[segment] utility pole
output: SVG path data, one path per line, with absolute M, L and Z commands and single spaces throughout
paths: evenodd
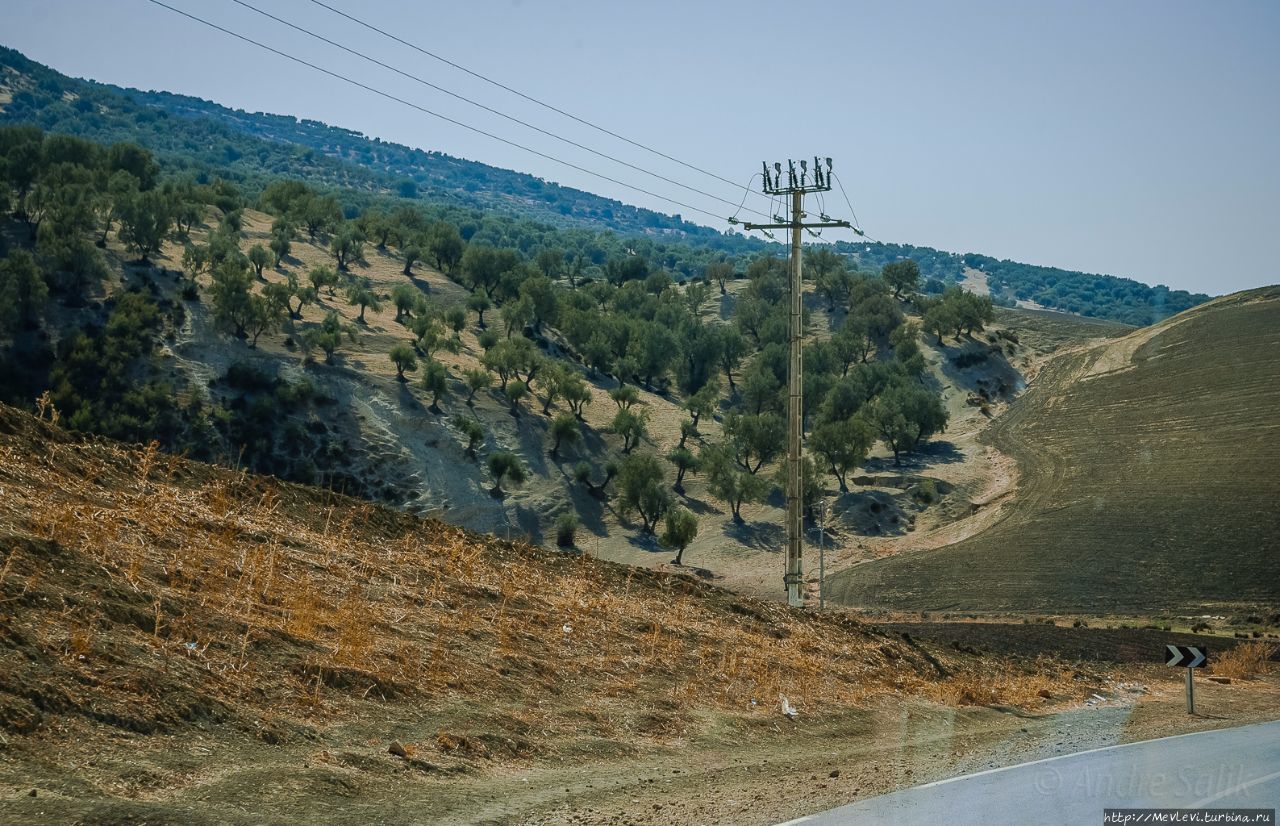
M 802 481 L 803 419 L 803 369 L 802 360 L 803 331 L 802 232 L 822 228 L 853 228 L 849 222 L 831 219 L 823 213 L 819 222 L 804 223 L 803 198 L 804 194 L 831 191 L 832 158 L 825 158 L 825 171 L 819 158 L 814 156 L 812 172 L 806 160 L 799 160 L 800 173 L 795 161 L 788 160 L 785 184 L 781 163 L 774 163 L 772 173 L 767 162 L 763 164 L 763 192 L 775 196 L 791 196 L 791 221 L 775 215 L 776 224 L 743 223 L 746 230 L 790 229 L 791 233 L 790 254 L 790 306 L 788 396 L 788 435 L 786 509 L 787 552 L 784 582 L 789 606 L 803 606 L 802 581 L 803 501 Z

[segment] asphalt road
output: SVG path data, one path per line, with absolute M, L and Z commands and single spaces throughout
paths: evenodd
M 1022 824 L 1029 826 L 1102 824 L 1106 808 L 1217 809 L 1227 808 L 1280 809 L 1280 721 L 1276 722 L 1178 736 L 1087 751 L 943 780 L 868 799 L 785 823 L 809 826 L 835 826 L 839 824 L 891 824 L 895 826 L 969 824 Z

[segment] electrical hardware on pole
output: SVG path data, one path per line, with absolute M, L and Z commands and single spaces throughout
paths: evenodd
M 791 202 L 791 221 L 786 221 L 777 215 L 773 224 L 742 223 L 746 230 L 787 229 L 791 231 L 790 256 L 790 298 L 786 512 L 787 549 L 784 582 L 789 606 L 803 606 L 802 582 L 803 503 L 802 478 L 803 428 L 803 366 L 802 362 L 803 332 L 802 231 L 823 228 L 853 228 L 849 221 L 833 220 L 824 215 L 821 222 L 804 223 L 803 198 L 805 194 L 831 191 L 832 159 L 814 156 L 811 169 L 807 160 L 787 160 L 785 172 L 782 163 L 762 163 L 763 191 L 770 196 L 789 195 Z

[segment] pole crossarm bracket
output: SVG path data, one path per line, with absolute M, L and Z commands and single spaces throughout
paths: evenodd
M 827 228 L 853 228 L 851 223 L 847 221 L 831 221 L 829 222 L 801 223 L 791 223 L 757 224 L 744 222 L 742 226 L 748 230 L 777 229 L 804 229 Z

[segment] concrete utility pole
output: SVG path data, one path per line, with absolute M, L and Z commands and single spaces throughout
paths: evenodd
M 781 216 L 774 216 L 777 223 L 767 224 L 743 223 L 746 230 L 790 229 L 791 233 L 789 362 L 788 377 L 788 437 L 786 509 L 787 554 L 784 580 L 789 606 L 803 606 L 802 583 L 803 500 L 802 481 L 803 404 L 803 381 L 802 356 L 803 334 L 802 231 L 823 228 L 853 228 L 849 222 L 830 219 L 823 214 L 820 222 L 804 223 L 803 197 L 806 193 L 825 192 L 831 189 L 832 158 L 825 158 L 825 171 L 819 158 L 815 156 L 811 173 L 806 160 L 799 161 L 800 173 L 796 171 L 796 162 L 787 160 L 787 179 L 784 185 L 782 165 L 775 162 L 772 174 L 768 164 L 763 163 L 763 191 L 770 195 L 791 195 L 791 221 L 784 221 Z

